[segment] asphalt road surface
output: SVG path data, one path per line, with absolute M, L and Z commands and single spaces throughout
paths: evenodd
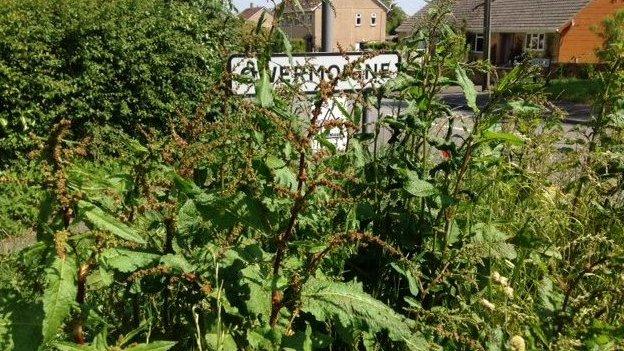
M 453 133 L 459 138 L 467 134 L 472 130 L 473 126 L 474 115 L 466 104 L 465 99 L 462 93 L 446 93 L 441 96 L 452 107 L 454 122 L 453 129 Z M 561 108 L 568 113 L 568 117 L 562 121 L 562 128 L 567 139 L 578 136 L 586 131 L 587 127 L 585 125 L 589 121 L 590 111 L 588 106 L 576 104 L 556 104 Z M 369 115 L 368 120 L 371 124 L 378 120 L 380 116 L 394 116 L 400 113 L 400 111 L 406 107 L 406 104 L 398 101 L 390 100 L 383 100 L 380 111 L 373 109 L 369 110 Z M 449 119 L 445 118 L 436 121 L 431 131 L 431 135 L 442 137 L 446 134 L 448 127 Z M 381 143 L 387 142 L 391 136 L 390 130 L 381 130 L 379 139 Z M 482 108 L 487 102 L 487 94 L 479 94 L 478 103 Z M 561 145 L 567 145 L 562 141 Z

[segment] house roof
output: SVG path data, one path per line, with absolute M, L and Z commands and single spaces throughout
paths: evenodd
M 492 0 L 492 32 L 557 32 L 567 25 L 591 0 Z M 455 19 L 465 26 L 468 31 L 478 32 L 483 30 L 483 0 L 457 0 L 453 7 L 452 12 Z M 419 26 L 431 5 L 427 6 L 399 26 L 396 32 L 410 33 Z
M 304 11 L 314 11 L 322 4 L 323 0 L 299 0 L 301 7 Z M 296 6 L 292 0 L 282 2 L 286 7 L 284 11 L 287 12 L 294 12 L 302 10 Z M 388 12 L 390 9 L 383 1 L 379 0 L 372 0 Z
M 266 9 L 263 7 L 249 7 L 242 11 L 239 15 L 242 19 L 247 20 L 248 20 L 257 13 Z

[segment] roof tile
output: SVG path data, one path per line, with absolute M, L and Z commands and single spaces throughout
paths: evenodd
M 528 32 L 533 31 L 554 32 L 561 28 L 592 0 L 494 0 L 492 4 L 492 32 Z M 468 31 L 483 31 L 483 0 L 457 0 L 453 6 L 453 15 L 460 24 L 465 26 Z M 431 5 L 428 5 L 398 27 L 397 32 L 409 33 L 419 26 Z

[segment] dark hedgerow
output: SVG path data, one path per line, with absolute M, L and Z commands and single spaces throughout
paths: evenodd
M 71 120 L 74 130 L 79 130 L 89 123 L 117 126 L 132 134 L 136 134 L 138 126 L 163 130 L 180 115 L 192 114 L 202 102 L 205 94 L 222 72 L 224 59 L 236 41 L 236 31 L 231 28 L 238 21 L 227 2 L 197 0 L 0 0 L 0 162 L 12 157 L 17 152 L 29 149 L 36 140 L 29 136 L 30 132 L 42 137 L 62 118 Z

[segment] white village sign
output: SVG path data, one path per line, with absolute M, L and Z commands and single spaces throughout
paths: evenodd
M 275 87 L 282 85 L 298 86 L 302 92 L 311 93 L 316 92 L 322 80 L 329 81 L 343 73 L 345 69 L 352 68 L 354 72 L 348 78 L 337 82 L 336 91 L 354 91 L 378 87 L 384 84 L 391 78 L 395 77 L 398 71 L 400 63 L 399 55 L 395 53 L 385 53 L 363 59 L 364 53 L 350 53 L 346 54 L 332 53 L 309 53 L 305 54 L 295 54 L 290 57 L 286 55 L 278 55 L 271 57 L 268 66 L 269 79 Z M 255 95 L 255 89 L 254 82 L 261 78 L 257 59 L 235 55 L 230 58 L 228 67 L 233 76 L 231 89 L 236 95 Z

